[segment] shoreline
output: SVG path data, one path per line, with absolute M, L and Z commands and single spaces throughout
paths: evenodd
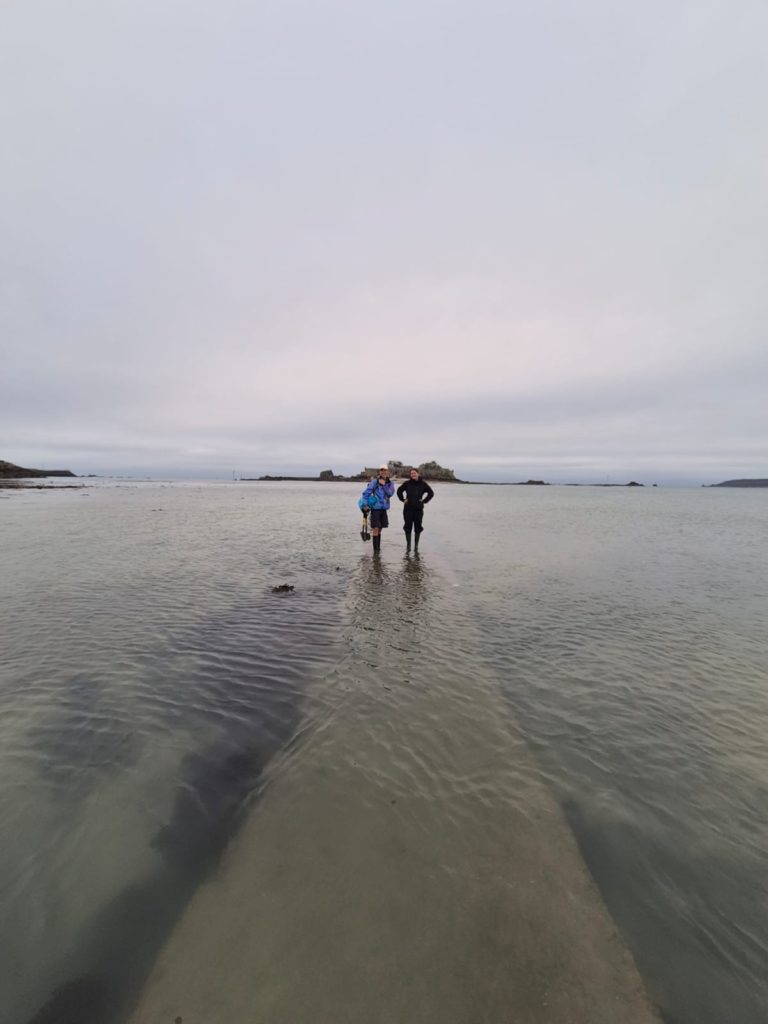
M 54 490 L 58 491 L 70 489 L 84 489 L 90 485 L 84 484 L 49 484 L 28 482 L 27 478 L 19 480 L 0 479 L 0 489 L 23 491 L 26 490 Z

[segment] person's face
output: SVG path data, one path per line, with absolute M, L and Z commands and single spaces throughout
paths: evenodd
M 410 474 L 410 479 L 414 481 L 417 481 L 419 477 L 418 471 L 414 469 L 411 469 Z
M 380 468 L 379 473 L 380 478 L 388 478 L 389 473 L 389 469 L 384 467 Z

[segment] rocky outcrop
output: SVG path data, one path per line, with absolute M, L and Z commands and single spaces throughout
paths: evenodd
M 408 476 L 412 466 L 417 469 L 424 479 L 433 481 L 462 482 L 456 478 L 453 470 L 440 466 L 435 460 L 418 465 L 404 463 L 399 460 L 389 460 L 388 464 L 392 478 L 400 477 L 404 478 Z
M 32 469 L 20 467 L 6 461 L 0 460 L 0 479 L 16 479 L 33 478 L 56 477 L 75 477 L 75 474 L 69 470 Z
M 391 479 L 402 478 L 407 478 L 412 467 L 417 469 L 426 480 L 456 482 L 464 482 L 457 479 L 452 470 L 444 468 L 434 461 L 425 463 L 418 466 L 414 463 L 404 463 L 399 460 L 389 459 L 388 464 Z M 378 467 L 365 467 L 360 474 L 346 478 L 352 480 L 367 480 L 378 475 Z
M 422 464 L 417 467 L 424 480 L 433 481 L 460 482 L 456 478 L 453 470 L 440 466 L 436 461 L 433 461 Z

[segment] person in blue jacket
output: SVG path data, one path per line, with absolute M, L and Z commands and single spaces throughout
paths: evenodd
M 389 467 L 383 463 L 379 469 L 378 477 L 371 479 L 364 491 L 362 497 L 364 502 L 367 502 L 370 509 L 370 518 L 371 534 L 374 554 L 380 552 L 381 540 L 381 530 L 388 527 L 388 512 L 390 505 L 390 498 L 394 495 L 395 489 L 394 484 L 390 479 Z

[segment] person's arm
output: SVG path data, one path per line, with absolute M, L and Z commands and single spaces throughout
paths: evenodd
M 404 496 L 406 485 L 405 481 L 397 489 L 397 496 L 401 502 L 405 502 L 405 498 Z
M 434 492 L 430 486 L 426 481 L 423 481 L 426 496 L 423 499 L 423 504 L 425 504 L 432 500 L 434 496 Z
M 395 492 L 395 487 L 393 482 L 390 480 L 384 484 L 384 490 L 388 497 L 392 497 Z
M 366 487 L 363 492 L 362 497 L 367 498 L 372 494 L 374 490 L 376 485 L 376 479 L 371 479 Z

